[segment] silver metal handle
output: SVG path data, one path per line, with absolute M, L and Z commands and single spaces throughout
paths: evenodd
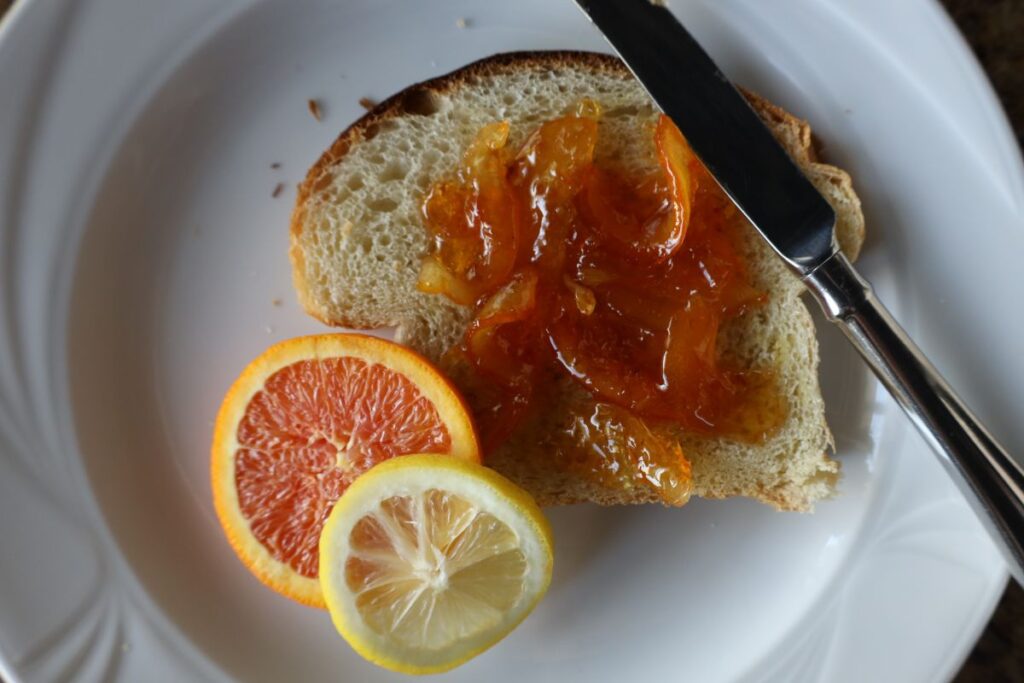
M 936 452 L 994 539 L 1000 545 L 1014 579 L 1024 586 L 1024 471 L 989 434 L 875 296 L 870 284 L 859 275 L 841 252 L 837 252 L 805 277 L 804 281 L 831 320 L 837 323 Z

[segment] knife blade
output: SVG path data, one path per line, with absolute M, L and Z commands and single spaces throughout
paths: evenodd
M 713 176 L 770 245 L 800 277 L 830 320 L 836 323 L 928 441 L 1000 549 L 1015 580 L 1024 586 L 1024 467 L 1017 463 L 977 419 L 877 298 L 869 282 L 860 276 L 834 242 L 835 213 L 773 137 L 739 92 L 668 9 L 646 0 L 575 0 L 598 27 L 663 111 L 674 121 Z
M 578 5 L 596 25 L 665 114 L 674 121 L 699 158 L 738 207 L 792 269 L 803 275 L 824 262 L 835 250 L 834 236 L 835 212 L 802 173 L 740 93 L 668 9 L 645 0 L 576 0 Z

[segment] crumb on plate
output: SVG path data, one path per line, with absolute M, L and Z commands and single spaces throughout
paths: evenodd
M 318 122 L 322 120 L 322 109 L 319 100 L 315 99 L 309 99 L 307 103 L 308 109 L 311 114 Z

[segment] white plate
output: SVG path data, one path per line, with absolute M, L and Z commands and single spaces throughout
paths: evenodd
M 569 1 L 377 0 L 275 2 L 187 0 L 56 0 L 17 3 L 0 31 L 0 586 L 0 670 L 10 681 L 263 681 L 390 680 L 394 677 L 363 662 L 335 635 L 326 614 L 290 603 L 259 586 L 234 558 L 214 518 L 206 471 L 211 421 L 222 393 L 245 362 L 272 341 L 323 329 L 299 311 L 291 291 L 285 231 L 295 182 L 337 133 L 360 113 L 359 97 L 378 97 L 499 50 L 605 47 Z M 834 330 L 821 326 L 823 384 L 845 474 L 840 497 L 808 516 L 775 513 L 750 501 L 694 502 L 684 510 L 575 508 L 552 510 L 557 546 L 556 576 L 550 594 L 530 619 L 501 645 L 447 677 L 455 680 L 934 681 L 953 675 L 989 615 L 1006 579 L 998 556 L 937 464 Z M 941 10 L 925 0 L 675 2 L 674 8 L 735 78 L 812 121 L 830 158 L 852 172 L 868 217 L 869 239 L 862 263 L 886 302 L 1013 451 L 1024 447 L 1019 415 L 1024 366 L 1016 346 L 1024 331 L 1017 294 L 1024 289 L 1021 166 L 1016 146 L 986 81 Z M 323 99 L 325 120 L 318 124 L 305 109 L 309 97 Z M 278 181 L 289 185 L 282 197 L 270 197 Z

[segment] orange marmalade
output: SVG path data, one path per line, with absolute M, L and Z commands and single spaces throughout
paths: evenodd
M 764 303 L 767 295 L 753 286 L 738 244 L 745 221 L 709 175 L 672 122 L 662 115 L 652 130 L 658 169 L 642 176 L 594 163 L 601 112 L 597 104 L 585 100 L 571 114 L 542 123 L 517 150 L 509 147 L 509 122 L 486 125 L 468 148 L 455 176 L 433 185 L 422 204 L 422 214 L 434 246 L 422 264 L 419 287 L 475 309 L 460 351 L 473 370 L 475 407 L 485 449 L 501 444 L 532 412 L 541 411 L 554 383 L 569 375 L 595 399 L 592 414 L 574 416 L 565 441 L 592 460 L 587 467 L 604 477 L 622 476 L 623 457 L 673 465 L 676 480 L 690 476 L 678 443 L 647 428 L 671 422 L 686 431 L 760 442 L 784 421 L 787 410 L 770 373 L 729 365 L 718 356 L 719 332 L 727 322 Z M 634 476 L 647 464 L 631 461 Z M 605 425 L 610 419 L 616 426 L 613 439 Z M 654 482 L 659 491 L 672 487 Z

